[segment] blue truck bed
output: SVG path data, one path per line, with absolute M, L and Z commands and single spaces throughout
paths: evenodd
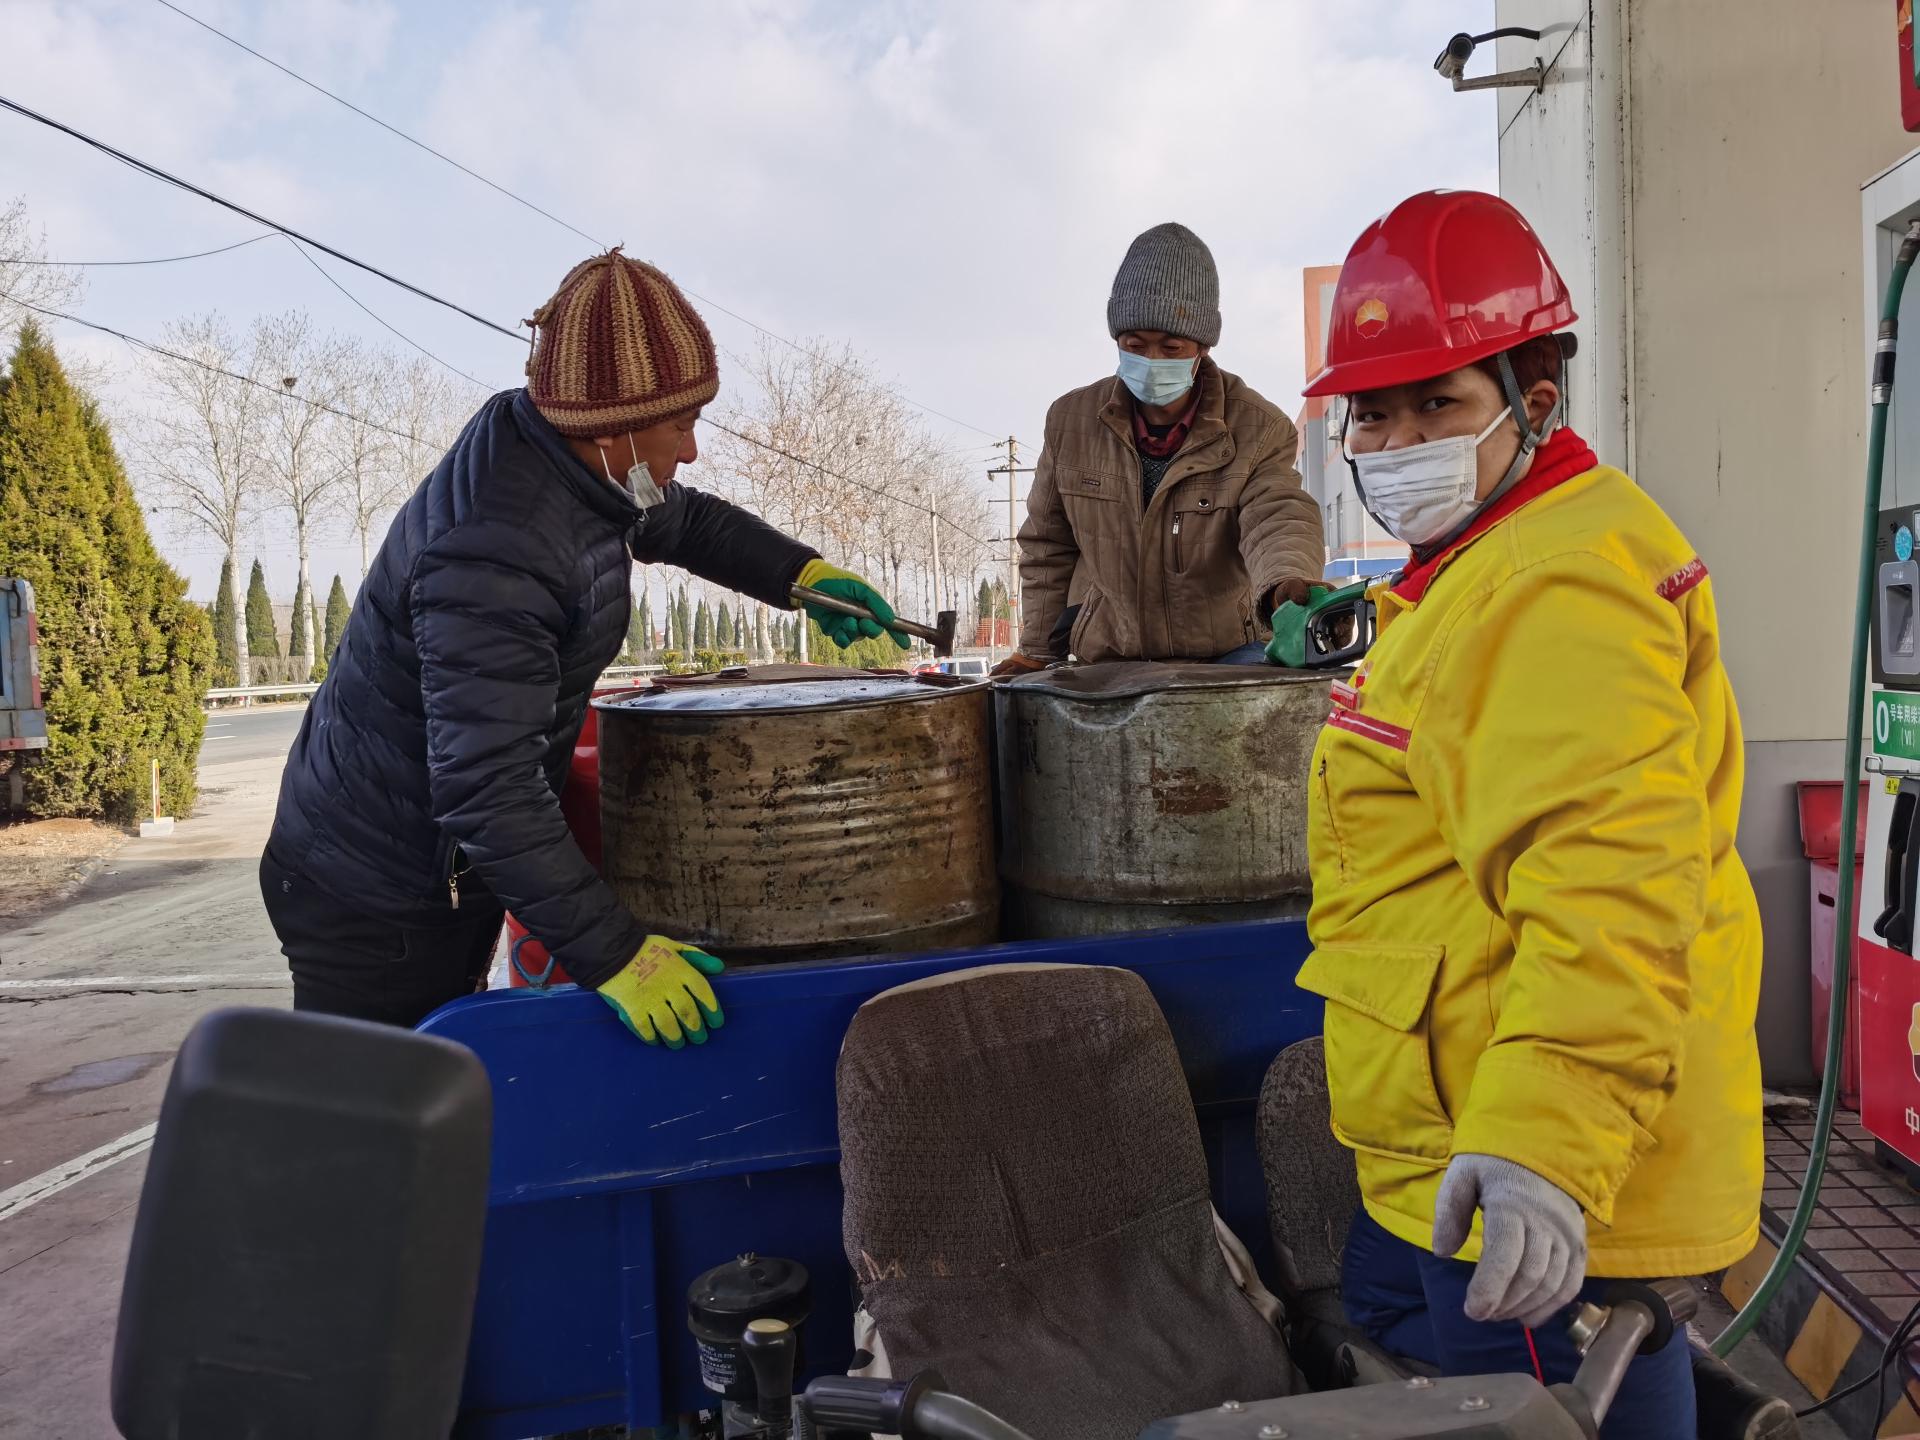
M 596 995 L 574 989 L 485 993 L 439 1009 L 420 1028 L 470 1046 L 486 1066 L 493 1084 L 495 1136 L 485 1253 L 457 1436 L 509 1440 L 606 1424 L 655 1425 L 713 1402 L 700 1384 L 683 1302 L 694 1276 L 747 1250 L 801 1260 L 814 1276 L 814 1313 L 804 1332 L 808 1373 L 845 1369 L 851 1347 L 851 1278 L 842 1253 L 834 1067 L 852 1013 L 871 995 L 912 980 L 971 966 L 1016 962 L 1103 964 L 1133 969 L 1145 979 L 1166 1015 L 1190 1080 L 1211 1166 L 1216 1205 L 1272 1277 L 1262 1189 L 1251 1118 L 1263 1074 L 1276 1051 L 1321 1029 L 1321 1002 L 1293 984 L 1309 948 L 1301 921 L 1267 922 L 739 971 L 716 982 L 727 1022 L 709 1045 L 672 1052 L 640 1045 Z

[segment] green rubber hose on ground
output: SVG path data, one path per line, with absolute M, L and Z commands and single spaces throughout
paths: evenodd
M 1892 398 L 1901 300 L 1909 271 L 1920 252 L 1920 221 L 1910 226 L 1896 256 L 1883 298 L 1871 380 L 1870 427 L 1851 657 L 1848 716 L 1845 744 L 1841 837 L 1831 995 L 1826 1037 L 1827 1059 L 1820 1089 L 1811 1152 L 1795 1210 L 1774 1260 L 1756 1290 L 1711 1348 L 1724 1359 L 1753 1329 L 1791 1271 L 1818 1203 L 1838 1100 L 1842 1047 L 1854 934 L 1850 918 L 1853 914 L 1859 780 L 1861 776 L 1871 610 L 1874 600 L 1875 554 L 1888 414 Z

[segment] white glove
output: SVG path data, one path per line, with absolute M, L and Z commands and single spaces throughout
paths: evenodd
M 1574 1298 L 1584 1281 L 1587 1256 L 1585 1219 L 1579 1204 L 1559 1188 L 1517 1163 L 1482 1154 L 1464 1153 L 1452 1158 L 1436 1198 L 1432 1253 L 1441 1258 L 1453 1257 L 1466 1242 L 1476 1208 L 1483 1214 L 1482 1253 L 1465 1298 L 1465 1313 L 1476 1322 L 1518 1319 L 1531 1329 L 1544 1325 Z

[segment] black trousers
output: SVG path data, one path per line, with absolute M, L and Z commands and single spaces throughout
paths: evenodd
M 294 1008 L 411 1027 L 444 1003 L 483 988 L 504 919 L 503 908 L 487 894 L 463 894 L 459 910 L 449 908 L 444 922 L 404 924 L 370 914 L 319 888 L 307 877 L 282 865 L 270 847 L 262 856 L 260 874 L 264 905 L 289 963 L 294 989 Z

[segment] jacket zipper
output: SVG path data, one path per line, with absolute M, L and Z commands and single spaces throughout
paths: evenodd
M 1173 544 L 1174 569 L 1176 573 L 1182 572 L 1184 567 L 1180 539 L 1183 520 L 1182 512 L 1176 512 L 1174 516 L 1171 529 Z
M 1342 882 L 1346 880 L 1347 866 L 1344 842 L 1335 819 L 1331 796 L 1327 758 L 1323 755 L 1319 761 L 1317 771 L 1321 802 L 1326 813 L 1329 833 L 1334 842 L 1339 861 L 1339 871 Z
M 465 868 L 460 863 L 463 858 L 460 847 L 457 843 L 451 851 L 448 864 L 449 870 L 447 881 L 451 908 L 456 911 L 460 908 L 460 896 L 458 886 L 458 880 L 461 874 L 465 873 Z

